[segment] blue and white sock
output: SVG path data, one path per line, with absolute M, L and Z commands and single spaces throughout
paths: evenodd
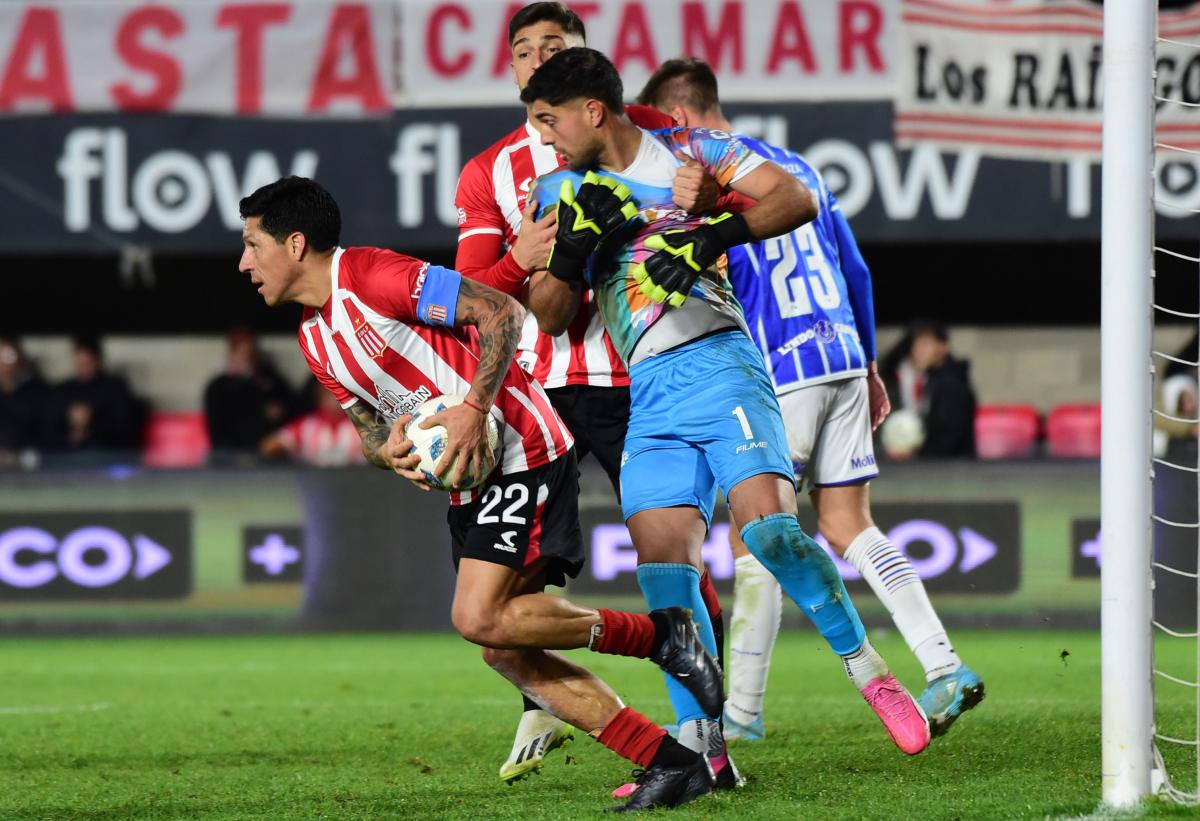
M 923 584 L 907 557 L 898 551 L 877 527 L 872 526 L 858 535 L 847 548 L 844 558 L 857 569 L 890 613 L 897 628 L 924 668 L 927 682 L 954 671 L 962 664 L 929 600 Z

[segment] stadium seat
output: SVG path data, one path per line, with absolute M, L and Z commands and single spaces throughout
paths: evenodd
M 204 414 L 198 411 L 170 412 L 159 411 L 150 413 L 145 430 L 142 458 L 143 464 L 149 467 L 171 468 L 184 467 L 198 467 L 204 464 L 210 445 Z
M 1046 427 L 1047 443 L 1047 451 L 1052 457 L 1071 458 L 1099 458 L 1101 450 L 1101 408 L 1099 404 L 1071 404 L 1054 407 L 1048 415 Z
M 976 449 L 979 459 L 1000 459 L 1027 458 L 1034 454 L 1040 427 L 1040 415 L 1037 409 L 1030 405 L 981 405 L 976 409 L 975 424 Z

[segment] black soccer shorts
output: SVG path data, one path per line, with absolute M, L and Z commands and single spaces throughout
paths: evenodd
M 605 387 L 573 385 L 544 391 L 574 438 L 577 457 L 581 462 L 589 452 L 593 455 L 607 474 L 619 501 L 620 497 L 620 473 L 622 456 L 630 412 L 630 392 L 628 387 Z
M 576 578 L 584 563 L 584 548 L 578 513 L 578 471 L 575 453 L 573 449 L 548 464 L 531 470 L 502 476 L 485 487 L 479 498 L 468 504 L 449 507 L 448 516 L 456 571 L 462 558 L 478 559 L 519 570 L 546 557 L 546 584 L 564 587 L 567 577 Z

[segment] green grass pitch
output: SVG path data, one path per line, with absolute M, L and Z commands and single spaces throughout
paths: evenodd
M 543 772 L 509 788 L 497 781 L 496 770 L 508 752 L 520 705 L 516 692 L 484 666 L 476 649 L 452 635 L 323 635 L 184 638 L 16 639 L 0 641 L 0 819 L 567 819 L 597 817 L 616 802 L 608 796 L 631 767 L 581 733 L 564 750 L 552 753 Z M 1095 632 L 958 632 L 957 647 L 986 680 L 988 698 L 922 755 L 910 760 L 894 749 L 877 720 L 847 682 L 839 665 L 813 631 L 785 631 L 776 652 L 767 700 L 767 742 L 735 744 L 731 751 L 751 782 L 736 794 L 713 794 L 669 815 L 681 819 L 955 819 L 1076 818 L 1094 813 L 1099 802 L 1099 637 Z M 661 679 L 650 663 L 582 652 L 575 655 L 612 684 L 627 702 L 659 721 L 670 715 Z M 1160 720 L 1178 735 L 1194 736 L 1194 693 L 1160 687 Z M 917 666 L 895 633 L 878 637 L 875 643 L 910 687 L 921 684 Z M 1195 644 L 1181 641 L 1159 649 L 1160 665 L 1194 678 Z M 1193 812 L 1153 801 L 1144 816 L 1190 816 Z M 1184 783 L 1195 765 L 1183 755 L 1175 766 Z

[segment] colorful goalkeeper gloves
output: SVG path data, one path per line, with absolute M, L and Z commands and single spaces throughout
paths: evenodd
M 730 247 L 752 241 L 753 237 L 745 220 L 740 214 L 725 213 L 693 229 L 669 231 L 647 237 L 644 245 L 655 253 L 630 271 L 644 294 L 657 303 L 667 302 L 676 308 L 683 304 L 700 274 L 723 254 Z
M 547 267 L 552 275 L 566 282 L 582 281 L 587 260 L 602 239 L 610 235 L 638 214 L 638 209 L 627 186 L 609 177 L 603 177 L 588 171 L 577 193 L 568 179 L 564 181 L 560 189 L 560 200 L 557 206 L 557 232 Z

